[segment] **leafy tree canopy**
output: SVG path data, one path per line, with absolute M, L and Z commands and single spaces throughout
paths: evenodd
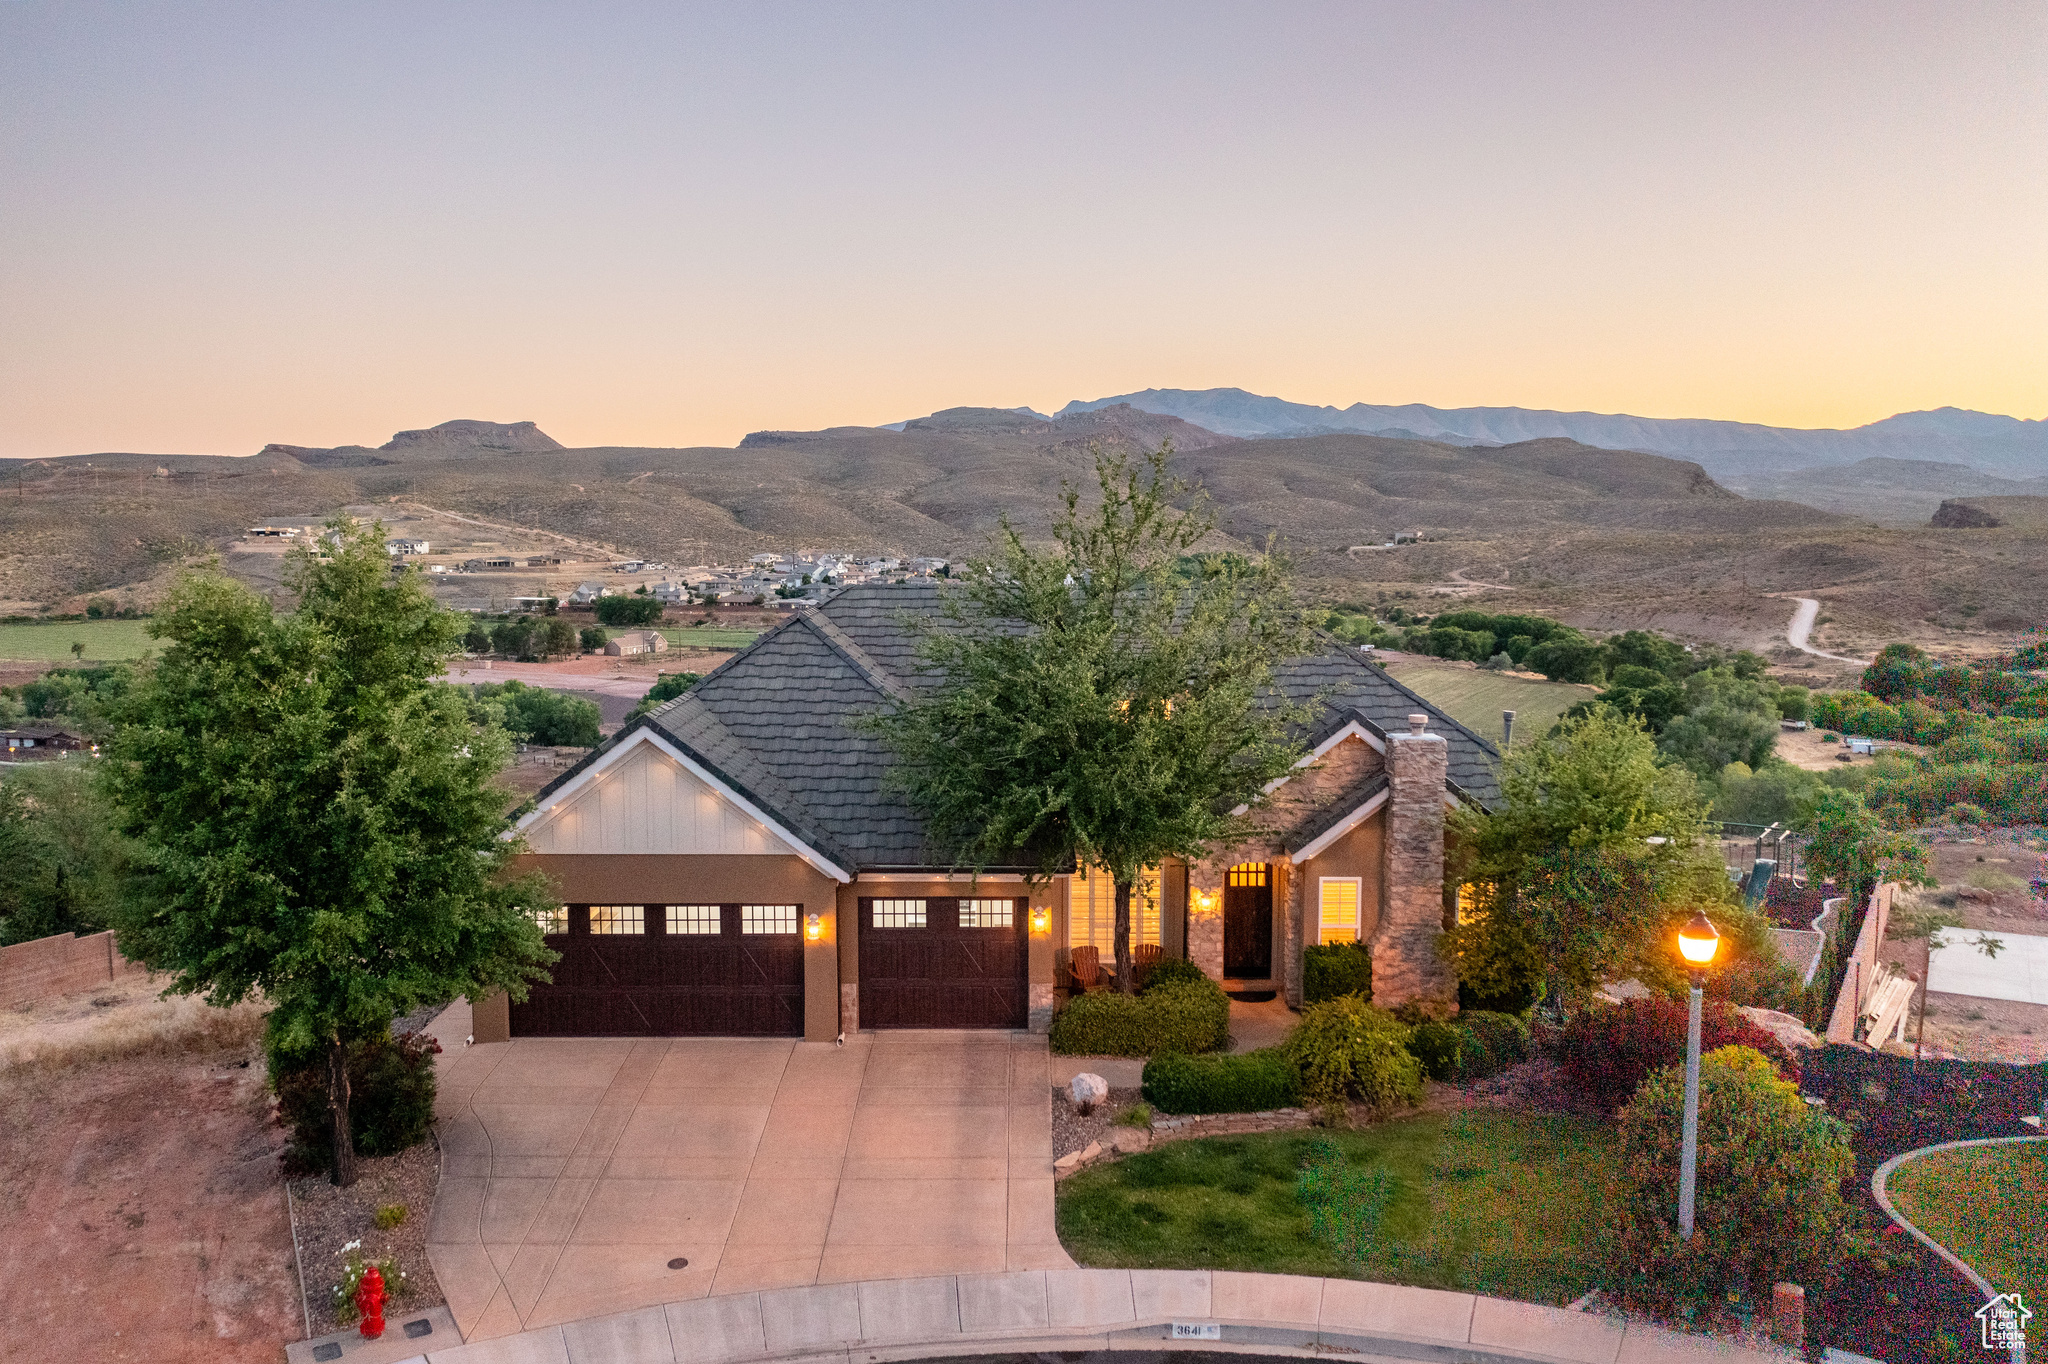
M 507 753 L 502 735 L 473 730 L 458 690 L 434 683 L 459 627 L 410 575 L 389 575 L 381 528 L 336 521 L 330 558 L 295 549 L 287 567 L 299 610 L 280 619 L 262 598 L 219 574 L 196 574 L 178 583 L 150 628 L 168 647 L 126 699 L 103 775 L 149 865 L 149 896 L 120 915 L 122 952 L 171 976 L 171 988 L 225 1007 L 259 994 L 270 1002 L 273 1045 L 292 1054 L 327 1051 L 336 1116 L 336 1182 L 354 1178 L 347 1117 L 346 1055 L 352 1041 L 381 1033 L 393 1015 L 453 996 L 503 989 L 518 999 L 551 959 L 531 914 L 552 901 L 539 877 L 510 878 L 504 796 L 491 782 Z
M 598 598 L 594 607 L 597 619 L 603 625 L 617 627 L 642 627 L 656 624 L 662 619 L 663 603 L 653 597 L 616 595 Z
M 1728 879 L 1706 838 L 1706 810 L 1689 772 L 1659 763 L 1653 740 L 1638 722 L 1605 709 L 1565 720 L 1545 739 L 1510 751 L 1503 760 L 1501 799 L 1492 813 L 1461 808 L 1450 819 L 1459 878 L 1473 886 L 1474 903 L 1443 945 L 1464 983 L 1483 996 L 1509 995 L 1544 977 L 1579 990 L 1590 989 L 1650 950 L 1677 910 L 1729 902 Z
M 627 717 L 628 722 L 640 715 L 648 713 L 675 698 L 682 695 L 701 680 L 702 675 L 694 672 L 662 673 L 655 683 Z
M 529 686 L 515 679 L 504 683 L 472 685 L 469 715 L 474 724 L 497 724 L 515 741 L 554 746 L 593 747 L 600 741 L 601 714 L 596 704 L 585 697 Z
M 1169 472 L 1170 445 L 1136 463 L 1121 454 L 1095 453 L 1099 501 L 1084 506 L 1080 487 L 1065 484 L 1051 546 L 1028 545 L 1006 521 L 990 556 L 970 563 L 942 626 L 925 631 L 920 654 L 935 683 L 874 723 L 901 759 L 896 778 L 926 816 L 935 839 L 963 866 L 1028 865 L 1047 876 L 1080 862 L 1105 868 L 1116 885 L 1118 978 L 1129 989 L 1129 895 L 1142 869 L 1170 856 L 1195 856 L 1251 827 L 1229 810 L 1261 801 L 1265 784 L 1288 771 L 1300 750 L 1286 729 L 1295 712 L 1264 697 L 1276 662 L 1305 650 L 1309 636 L 1279 555 L 1186 557 L 1214 526 L 1205 500 Z
M 93 768 L 83 761 L 60 761 L 25 767 L 0 780 L 0 946 L 68 932 L 87 934 L 110 927 L 123 900 L 131 893 L 135 854 L 133 844 L 118 832 L 114 812 L 95 783 Z

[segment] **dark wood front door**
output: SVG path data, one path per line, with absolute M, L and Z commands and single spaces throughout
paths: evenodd
M 1025 898 L 957 898 L 891 899 L 879 897 L 860 899 L 860 1020 L 862 1028 L 1023 1028 L 1027 1018 L 1026 982 L 1028 902 Z
M 1224 972 L 1225 978 L 1253 980 L 1272 977 L 1272 894 L 1270 868 L 1264 863 L 1243 863 L 1228 869 L 1224 894 Z
M 570 906 L 569 933 L 547 935 L 546 945 L 563 955 L 551 968 L 552 984 L 534 984 L 527 1002 L 510 1005 L 513 1036 L 802 1036 L 803 1026 L 804 966 L 801 932 L 746 932 L 740 904 L 686 907 L 696 913 L 674 915 L 676 929 L 695 927 L 699 932 L 670 931 L 670 906 L 642 906 L 642 931 L 635 933 L 592 933 L 590 906 Z

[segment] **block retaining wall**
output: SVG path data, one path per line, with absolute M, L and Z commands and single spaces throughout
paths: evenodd
M 112 930 L 81 937 L 68 933 L 0 948 L 0 1007 L 11 1007 L 56 995 L 91 989 L 142 969 L 119 954 Z

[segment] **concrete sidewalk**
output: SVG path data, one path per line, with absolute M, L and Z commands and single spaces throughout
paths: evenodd
M 1151 1348 L 1244 1350 L 1312 1357 L 1343 1351 L 1353 1359 L 1439 1360 L 1494 1364 L 1792 1364 L 1795 1354 L 1744 1350 L 1713 1341 L 1565 1310 L 1470 1295 L 1354 1281 L 1208 1271 L 1065 1270 L 869 1281 L 695 1299 L 412 1356 L 405 1364 L 729 1364 L 774 1359 L 862 1364 L 946 1354 L 1057 1352 Z M 1220 1329 L 1216 1344 L 1171 1340 L 1172 1323 L 1216 1324 Z

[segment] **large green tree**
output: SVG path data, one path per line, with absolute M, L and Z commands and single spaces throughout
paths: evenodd
M 962 866 L 1029 865 L 1046 877 L 1078 863 L 1105 869 L 1115 887 L 1114 951 L 1120 988 L 1131 991 L 1131 897 L 1142 870 L 1168 857 L 1192 857 L 1253 827 L 1234 809 L 1259 803 L 1266 784 L 1289 771 L 1301 748 L 1287 734 L 1294 709 L 1278 703 L 1269 689 L 1274 665 L 1307 646 L 1308 627 L 1292 596 L 1283 559 L 1271 550 L 1257 558 L 1192 553 L 1215 524 L 1204 497 L 1169 472 L 1170 445 L 1136 462 L 1119 453 L 1094 453 L 1098 500 L 1065 483 L 1050 545 L 1031 545 L 1006 521 L 989 557 L 972 562 L 949 598 L 947 618 L 920 642 L 932 684 L 875 722 L 901 760 L 895 777 L 925 815 L 935 840 Z
M 1512 996 L 1540 979 L 1577 991 L 1590 990 L 1653 950 L 1675 915 L 1729 902 L 1728 880 L 1707 835 L 1707 811 L 1690 774 L 1677 766 L 1660 766 L 1655 743 L 1639 721 L 1604 708 L 1566 719 L 1548 737 L 1511 751 L 1502 761 L 1501 798 L 1491 813 L 1463 807 L 1450 816 L 1456 875 L 1472 887 L 1468 911 L 1443 944 L 1463 983 L 1481 997 Z
M 350 1045 L 382 1032 L 394 1015 L 458 994 L 503 989 L 518 999 L 551 959 L 532 914 L 552 901 L 538 876 L 510 877 L 505 796 L 491 780 L 507 756 L 503 734 L 471 726 L 458 690 L 435 682 L 460 628 L 409 574 L 391 577 L 380 528 L 333 523 L 338 537 L 328 557 L 295 550 L 288 571 L 298 610 L 276 617 L 262 598 L 219 574 L 194 574 L 176 586 L 150 628 L 168 646 L 124 703 L 105 778 L 149 864 L 150 892 L 120 917 L 123 954 L 171 975 L 171 988 L 225 1007 L 259 994 L 272 1006 L 270 1036 L 286 1052 L 326 1055 L 336 1184 L 354 1181 L 347 1072 Z
M 114 813 L 95 781 L 92 763 L 69 760 L 21 767 L 0 780 L 0 946 L 68 932 L 92 933 L 109 927 L 133 883 L 135 848 L 117 829 Z

